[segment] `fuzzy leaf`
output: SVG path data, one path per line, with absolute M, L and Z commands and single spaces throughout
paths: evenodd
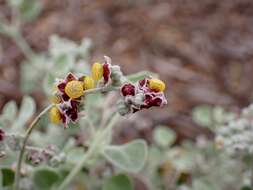
M 14 180 L 14 171 L 8 168 L 3 168 L 1 169 L 2 179 L 2 186 L 9 186 L 13 184 Z
M 17 128 L 24 126 L 27 122 L 33 115 L 35 112 L 36 106 L 34 101 L 33 98 L 29 97 L 30 96 L 25 96 L 23 99 L 19 113 L 19 114 L 15 122 L 14 126 Z
M 156 127 L 154 131 L 153 137 L 156 144 L 162 147 L 167 147 L 171 145 L 175 142 L 176 137 L 175 132 L 167 127 L 163 126 L 159 126 L 161 127 Z
M 112 176 L 112 177 L 106 180 L 103 186 L 102 190 L 133 190 L 133 185 L 131 181 L 127 175 L 123 174 L 119 174 L 119 175 Z
M 110 145 L 106 146 L 103 153 L 107 160 L 109 161 L 116 166 L 126 171 L 131 172 L 136 172 L 140 171 L 143 167 L 145 163 L 147 156 L 147 145 L 145 141 L 141 140 L 135 140 L 131 142 L 123 145 L 118 146 L 114 145 Z
M 210 126 L 212 123 L 212 109 L 211 107 L 206 105 L 201 105 L 203 106 L 199 106 L 193 109 L 193 120 L 198 124 L 202 126 Z
M 55 170 L 47 168 L 42 168 L 35 170 L 35 171 L 33 175 L 33 181 L 35 185 L 36 189 L 37 190 L 46 190 L 51 188 L 60 178 L 60 176 Z
M 22 3 L 19 4 L 18 8 L 20 15 L 20 16 L 24 21 L 28 21 L 32 20 L 37 17 L 41 9 L 41 4 L 39 0 L 22 0 Z
M 128 77 L 126 78 L 132 82 L 136 82 L 150 76 L 157 77 L 159 76 L 155 73 L 148 71 L 142 71 L 140 72 L 126 76 Z
M 43 87 L 44 91 L 48 94 L 52 94 L 54 82 L 55 82 L 55 77 L 50 73 L 49 73 L 44 77 L 43 82 Z
M 13 101 L 9 101 L 11 102 L 6 103 L 3 109 L 3 117 L 11 121 L 11 120 L 13 121 L 17 113 L 17 106 L 15 102 Z
M 68 152 L 67 155 L 67 162 L 73 163 L 74 164 L 79 162 L 82 158 L 85 153 L 84 154 L 83 148 L 74 148 Z

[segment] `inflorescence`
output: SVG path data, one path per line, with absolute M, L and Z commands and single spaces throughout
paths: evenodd
M 118 112 L 123 115 L 134 113 L 140 110 L 150 108 L 154 106 L 162 106 L 168 103 L 164 95 L 165 86 L 164 82 L 158 79 L 150 77 L 141 80 L 134 84 L 128 81 L 121 71 L 119 65 L 112 65 L 109 57 L 105 56 L 105 61 L 102 63 L 97 62 L 92 65 L 91 72 L 91 76 L 82 76 L 78 77 L 71 73 L 70 73 L 63 79 L 57 79 L 55 87 L 56 87 L 54 93 L 52 97 L 52 101 L 54 105 L 50 111 L 50 118 L 51 122 L 56 124 L 63 123 L 66 128 L 70 122 L 74 123 L 78 120 L 80 113 L 84 100 L 85 93 L 93 89 L 100 89 L 104 92 L 114 90 L 120 90 L 121 99 L 118 102 Z

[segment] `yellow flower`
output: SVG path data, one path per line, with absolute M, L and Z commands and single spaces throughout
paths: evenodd
M 83 94 L 83 82 L 74 80 L 75 81 L 72 81 L 68 82 L 65 88 L 65 93 L 71 98 L 75 98 L 73 99 L 81 97 Z
M 49 113 L 50 119 L 51 122 L 55 124 L 59 124 L 61 120 L 61 116 L 60 112 L 57 107 L 52 107 Z
M 100 80 L 102 78 L 103 74 L 103 65 L 97 62 L 93 64 L 92 69 L 92 78 L 96 81 Z
M 165 90 L 165 83 L 162 81 L 158 79 L 150 79 L 149 82 L 149 88 L 153 90 L 155 90 L 161 92 Z
M 93 78 L 89 76 L 86 76 L 84 79 L 84 88 L 85 90 L 92 89 L 95 87 L 95 82 Z
M 54 96 L 50 96 L 52 97 L 50 98 L 52 103 L 57 104 L 59 104 L 61 102 L 61 98 L 58 96 L 56 95 L 52 95 Z

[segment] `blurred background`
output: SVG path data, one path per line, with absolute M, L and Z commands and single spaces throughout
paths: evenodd
M 149 139 L 149 132 L 155 125 L 168 125 L 177 132 L 179 141 L 185 138 L 193 139 L 198 135 L 203 133 L 210 136 L 210 132 L 206 129 L 197 126 L 192 120 L 191 111 L 195 106 L 204 104 L 215 105 L 220 105 L 228 109 L 235 111 L 239 108 L 246 106 L 252 101 L 253 79 L 253 0 L 132 0 L 39 0 L 41 6 L 37 18 L 23 24 L 21 30 L 24 37 L 35 52 L 42 52 L 47 50 L 49 45 L 49 38 L 53 33 L 79 43 L 83 37 L 90 38 L 93 44 L 89 62 L 92 63 L 97 60 L 101 60 L 103 55 L 112 56 L 113 63 L 121 65 L 123 72 L 128 74 L 143 70 L 148 70 L 158 73 L 167 85 L 166 95 L 168 99 L 168 105 L 162 109 L 149 110 L 138 114 L 130 121 L 136 128 L 121 131 L 123 137 L 132 138 L 138 135 Z M 21 62 L 25 59 L 24 54 L 11 38 L 1 35 L 0 40 L 0 111 L 6 102 L 14 100 L 19 104 L 26 93 L 20 88 Z M 0 16 L 10 20 L 13 14 L 5 0 L 0 0 Z M 28 93 L 36 100 L 37 106 L 42 106 L 42 102 L 48 97 L 37 89 Z

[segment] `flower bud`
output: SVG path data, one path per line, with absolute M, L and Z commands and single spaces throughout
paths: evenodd
M 100 80 L 103 76 L 103 72 L 104 68 L 103 70 L 103 65 L 97 62 L 93 64 L 92 69 L 92 78 L 96 81 Z
M 119 66 L 117 65 L 115 65 L 111 67 L 111 73 L 112 85 L 115 86 L 120 86 L 125 82 L 127 81 L 122 72 Z
M 118 101 L 117 106 L 117 110 L 119 114 L 123 116 L 129 114 L 131 111 L 130 107 L 123 101 Z
M 92 89 L 95 87 L 95 83 L 93 78 L 89 76 L 86 76 L 84 79 L 84 88 L 85 90 Z
M 61 120 L 61 114 L 57 107 L 53 107 L 53 109 L 52 107 L 49 113 L 50 117 L 50 121 L 55 124 L 59 124 Z
M 71 81 L 67 83 L 65 88 L 65 92 L 69 97 L 74 99 L 77 98 L 81 97 L 83 94 L 83 83 L 80 81 L 73 80 L 75 81 Z
M 165 83 L 162 81 L 158 79 L 150 79 L 149 82 L 148 87 L 149 85 L 149 88 L 156 91 L 161 92 L 165 90 Z
M 51 102 L 55 104 L 59 104 L 61 101 L 61 100 L 60 96 L 56 95 L 52 95 L 54 96 L 51 96 Z

